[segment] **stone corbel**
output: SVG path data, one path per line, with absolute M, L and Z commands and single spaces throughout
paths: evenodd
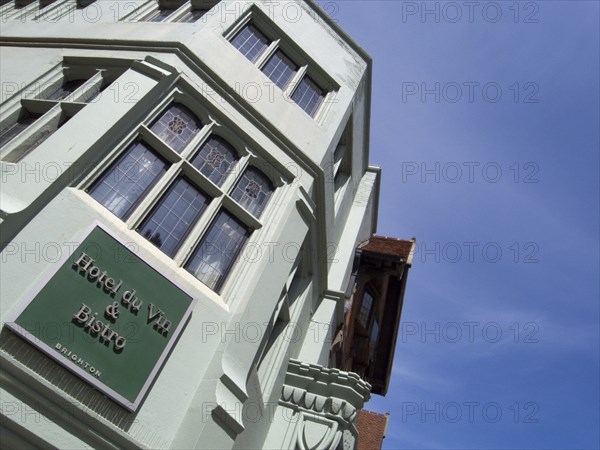
M 235 364 L 235 362 L 224 356 L 222 362 L 224 372 L 217 383 L 216 394 L 216 404 L 212 412 L 212 418 L 221 425 L 229 435 L 233 439 L 244 430 L 243 417 L 243 405 L 248 399 L 248 395 L 245 388 L 245 382 L 242 369 Z
M 370 397 L 371 386 L 356 374 L 327 368 L 314 364 L 304 364 L 296 360 L 290 360 L 282 393 L 280 404 L 291 409 L 298 414 L 295 435 L 295 449 L 300 450 L 336 450 L 340 449 L 349 450 L 353 449 L 357 438 L 355 423 L 358 411 Z

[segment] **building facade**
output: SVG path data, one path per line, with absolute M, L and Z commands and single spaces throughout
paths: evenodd
M 2 96 L 0 100 L 0 235 L 2 268 L 0 275 L 2 447 L 10 448 L 308 448 L 351 449 L 358 446 L 356 416 L 372 392 L 385 394 L 414 242 L 375 237 L 381 169 L 369 165 L 371 59 L 313 1 L 13 1 L 0 1 Z

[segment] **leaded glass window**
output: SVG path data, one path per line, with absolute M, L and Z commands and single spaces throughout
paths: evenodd
M 292 96 L 292 100 L 296 103 L 306 112 L 311 116 L 314 116 L 325 96 L 324 92 L 313 80 L 306 76 L 302 80 Z
M 208 187 L 205 177 L 217 186 L 222 186 L 241 158 L 233 146 L 220 136 L 210 134 L 199 147 L 189 148 L 194 136 L 200 132 L 200 123 L 186 107 L 174 103 L 149 127 L 161 140 L 181 153 L 185 146 L 189 149 L 171 163 L 170 150 L 153 139 L 135 141 L 95 180 L 89 189 L 89 195 L 112 212 L 168 256 L 175 257 L 182 248 L 191 249 L 191 255 L 184 260 L 176 259 L 179 264 L 212 290 L 219 292 L 254 228 L 244 224 L 257 222 L 251 215 L 258 219 L 270 200 L 275 188 L 270 179 L 256 167 L 246 167 L 231 191 L 231 199 L 222 189 L 210 188 L 211 198 L 194 183 Z M 201 221 L 201 216 L 207 211 L 209 204 L 216 215 L 209 221 Z M 147 129 L 140 123 L 138 130 L 143 136 Z M 155 198 L 146 200 L 147 196 L 159 192 Z M 232 197 L 244 210 L 231 203 Z M 154 204 L 152 208 L 145 209 L 146 204 Z M 191 163 L 204 177 L 191 168 Z M 200 227 L 199 221 L 208 225 Z M 156 142 L 156 150 L 150 146 Z
M 218 291 L 222 285 L 229 271 L 240 252 L 249 234 L 249 230 L 226 211 L 221 210 L 200 243 L 186 267 L 188 271 L 211 289 Z
M 166 171 L 166 163 L 160 158 L 142 142 L 136 142 L 131 145 L 109 170 L 105 172 L 90 190 L 90 195 L 119 218 L 123 219 L 127 217 L 148 192 L 156 182 Z
M 183 150 L 186 146 L 201 129 L 202 124 L 190 110 L 182 105 L 178 104 L 174 104 L 161 115 L 150 128 L 156 134 L 166 143 L 179 153 Z
M 264 174 L 254 167 L 250 167 L 244 173 L 231 194 L 232 198 L 253 215 L 259 217 L 267 204 L 273 192 L 273 186 L 269 179 Z
M 208 139 L 202 146 L 197 155 L 193 158 L 191 162 L 195 167 L 215 184 L 221 186 L 232 169 L 238 158 L 236 153 L 228 143 L 219 137 L 213 136 Z
M 377 320 L 374 320 L 370 336 L 369 351 L 370 359 L 373 360 L 377 349 L 377 344 L 378 342 L 380 329 L 379 324 Z
M 291 61 L 281 50 L 278 50 L 268 61 L 265 65 L 262 70 L 274 83 L 282 89 L 284 89 L 298 70 L 298 66 Z
M 235 37 L 231 42 L 245 57 L 254 63 L 266 50 L 270 43 L 269 39 L 255 27 L 250 24 L 244 27 Z
M 364 291 L 363 297 L 360 308 L 358 316 L 358 321 L 366 330 L 368 327 L 374 303 L 374 299 L 368 291 Z
M 168 255 L 173 256 L 179 248 L 182 242 L 208 204 L 209 198 L 183 178 L 179 178 L 171 187 L 144 221 L 138 230 L 142 235 Z

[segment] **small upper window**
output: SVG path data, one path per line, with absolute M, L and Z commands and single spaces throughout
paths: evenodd
M 0 148 L 17 136 L 26 129 L 30 125 L 34 123 L 42 114 L 34 114 L 24 110 L 20 118 L 14 123 L 8 126 L 0 132 Z
M 14 1 L 15 7 L 16 9 L 20 9 L 25 7 L 32 3 L 33 3 L 34 0 L 16 0 Z
M 369 292 L 365 290 L 361 304 L 357 319 L 360 324 L 361 324 L 363 328 L 367 329 L 368 328 L 374 303 L 374 299 Z
M 269 179 L 256 168 L 250 167 L 244 173 L 231 194 L 232 198 L 252 214 L 257 217 L 259 217 L 267 204 L 273 192 L 273 186 Z
M 53 106 L 52 102 L 44 106 L 49 109 L 45 114 L 33 113 L 29 112 L 26 108 L 21 107 L 21 118 L 0 133 L 0 147 L 6 147 L 2 159 L 6 162 L 15 163 L 27 156 L 35 149 L 39 146 L 71 118 L 74 111 L 69 112 Z M 24 137 L 19 144 L 11 149 L 9 144 L 19 136 Z
M 202 124 L 190 110 L 179 104 L 173 105 L 158 118 L 150 128 L 156 134 L 166 143 L 179 153 L 185 148 L 196 134 L 200 131 Z
M 314 117 L 315 114 L 325 97 L 325 93 L 312 79 L 307 76 L 305 76 L 302 80 L 292 96 L 292 100 L 300 106 L 305 112 Z
M 207 9 L 191 9 L 176 20 L 177 22 L 184 23 L 193 23 L 197 21 L 206 14 L 209 10 Z
M 369 348 L 369 356 L 370 360 L 373 360 L 378 346 L 377 346 L 379 338 L 380 328 L 379 324 L 377 320 L 374 320 L 373 325 L 371 330 Z
M 193 158 L 191 162 L 197 169 L 218 186 L 221 186 L 230 172 L 238 158 L 236 153 L 228 143 L 219 137 L 213 136 L 208 139 L 202 146 L 198 154 Z
M 88 79 L 77 79 L 75 80 L 65 80 L 63 84 L 53 92 L 49 94 L 46 98 L 48 100 L 54 100 L 58 101 L 66 99 L 70 95 L 78 88 L 84 84 Z
M 176 11 L 176 9 L 162 8 L 154 10 L 149 13 L 145 16 L 140 19 L 140 21 L 153 22 L 161 22 L 165 21 L 168 17 Z
M 60 64 L 24 90 L 22 96 L 12 96 L 2 110 L 8 114 L 0 114 L 0 159 L 6 162 L 15 163 L 26 157 L 49 138 L 92 100 L 98 97 L 104 88 L 123 72 L 119 69 L 100 69 L 96 67 L 97 62 L 92 65 L 83 65 L 75 64 L 67 66 Z
M 288 84 L 298 70 L 298 66 L 291 61 L 281 50 L 278 50 L 269 60 L 263 68 L 262 70 L 268 78 L 283 90 Z
M 90 189 L 90 195 L 119 218 L 123 219 L 127 217 L 157 181 L 166 171 L 166 163 L 152 151 L 143 142 L 135 142 L 130 146 L 111 168 L 104 173 Z
M 232 40 L 232 44 L 245 56 L 251 61 L 254 62 L 264 53 L 270 44 L 270 40 L 254 26 L 248 23 Z
M 284 92 L 284 97 L 289 98 L 313 118 L 316 116 L 328 93 L 312 76 L 317 76 L 320 80 L 329 78 L 309 63 L 298 63 L 303 58 L 297 54 L 292 57 L 288 55 L 301 52 L 294 52 L 292 44 L 283 42 L 279 39 L 271 40 L 252 23 L 248 23 L 229 41 L 248 59 L 256 64 L 265 75 Z M 268 58 L 260 58 L 264 53 L 268 54 Z M 287 90 L 288 86 L 292 86 L 295 88 Z

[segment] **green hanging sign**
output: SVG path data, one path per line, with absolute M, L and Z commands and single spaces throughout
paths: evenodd
M 26 300 L 6 326 L 59 363 L 86 381 L 131 412 L 136 411 L 162 366 L 191 314 L 195 301 L 191 296 L 138 256 L 129 247 L 133 246 L 114 238 L 97 222 L 80 244 L 56 266 Z

